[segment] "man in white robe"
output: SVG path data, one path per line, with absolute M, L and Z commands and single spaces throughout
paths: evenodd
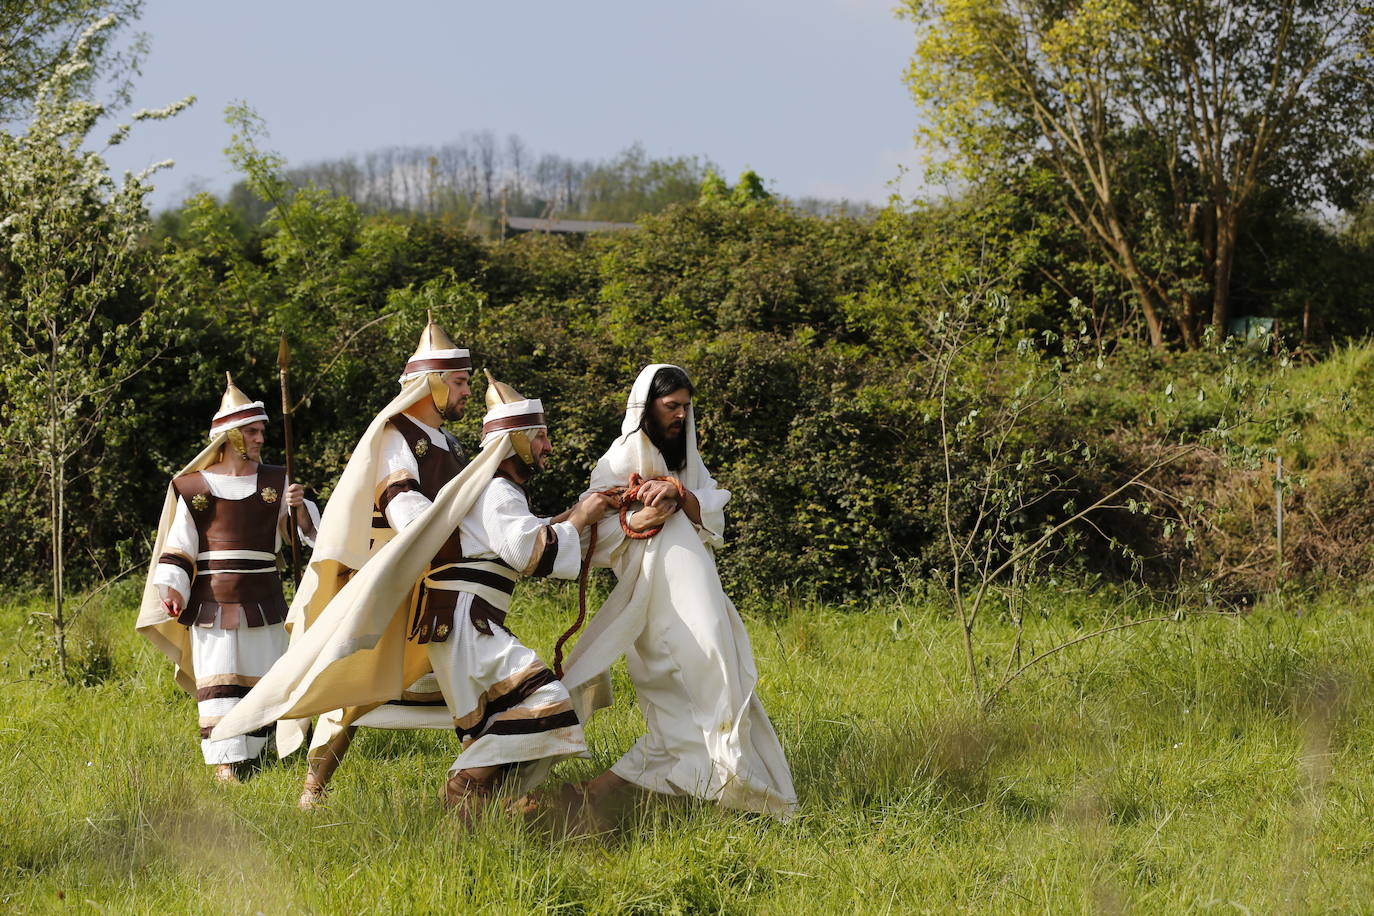
M 600 523 L 593 565 L 610 565 L 619 582 L 570 654 L 564 678 L 584 723 L 592 710 L 610 702 L 608 668 L 623 653 L 648 730 L 608 771 L 580 787 L 584 803 L 599 812 L 631 785 L 659 793 L 697 797 L 730 807 L 788 818 L 797 805 L 789 768 L 774 730 L 754 689 L 758 679 L 747 633 L 737 611 L 721 587 L 712 551 L 724 544 L 724 507 L 730 495 L 710 477 L 697 451 L 691 382 L 679 367 L 652 364 L 641 372 L 631 391 L 621 434 L 599 461 L 591 476 L 589 493 L 630 485 L 632 474 L 651 481 L 640 490 L 641 506 L 628 516 L 628 527 L 638 532 L 661 529 L 648 538 L 628 538 L 614 516 Z
M 267 729 L 223 740 L 210 740 L 212 727 L 242 698 L 284 651 L 286 609 L 276 557 L 291 512 L 304 542 L 310 544 L 320 516 L 313 502 L 305 501 L 303 487 L 286 479 L 284 468 L 259 464 L 267 417 L 262 402 L 250 400 L 229 380 L 220 408 L 211 422 L 211 444 L 175 477 L 169 487 L 137 628 L 178 665 L 178 682 L 197 698 L 203 759 L 220 783 L 238 782 L 235 765 L 257 757 L 265 744 Z

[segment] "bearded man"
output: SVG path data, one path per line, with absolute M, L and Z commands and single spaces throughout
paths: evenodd
M 175 663 L 177 682 L 197 698 L 202 752 L 218 783 L 237 783 L 236 764 L 258 757 L 266 741 L 267 727 L 225 740 L 211 740 L 210 732 L 282 654 L 287 644 L 283 623 L 287 612 L 276 557 L 291 514 L 305 543 L 310 545 L 320 517 L 314 503 L 305 500 L 302 486 L 287 480 L 285 468 L 260 464 L 267 418 L 262 401 L 252 401 L 227 378 L 227 387 L 210 427 L 210 444 L 170 482 L 136 628 Z
M 610 703 L 608 668 L 623 653 L 648 730 L 610 769 L 576 790 L 594 818 L 604 817 L 614 799 L 633 785 L 663 794 L 692 796 L 728 807 L 788 818 L 797 805 L 789 768 L 775 732 L 756 694 L 757 675 L 748 636 L 738 613 L 721 586 L 712 551 L 724 544 L 724 506 L 731 495 L 711 478 L 698 454 L 690 378 L 677 366 L 657 364 L 644 368 L 631 389 L 621 434 L 592 472 L 589 493 L 630 486 L 634 477 L 649 481 L 639 488 L 640 507 L 627 517 L 629 528 L 650 537 L 627 537 L 616 518 L 600 523 L 593 565 L 610 565 L 619 582 L 570 655 L 564 678 L 584 723 L 592 710 Z
M 438 490 L 467 466 L 468 461 L 460 443 L 442 425 L 461 418 L 470 394 L 471 360 L 469 350 L 457 347 L 430 315 L 415 353 L 407 360 L 399 380 L 403 388 L 418 380 L 424 383 L 417 398 L 387 419 L 376 437 L 371 428 L 355 448 L 344 474 L 356 478 L 373 478 L 374 498 L 369 515 L 347 512 L 351 501 L 340 500 L 340 512 L 327 512 L 321 526 L 330 533 L 329 544 L 367 535 L 369 558 L 427 509 Z M 329 780 L 343 759 L 360 725 L 398 729 L 453 727 L 435 674 L 429 672 L 407 687 L 400 697 L 374 710 L 334 710 L 319 719 L 308 756 L 308 768 L 298 806 L 306 811 L 322 803 Z M 313 603 L 317 611 L 332 590 L 318 590 L 318 575 L 293 606 L 293 619 L 288 623 L 294 639 L 304 633 Z M 303 723 L 287 723 L 281 730 L 291 736 L 278 743 L 294 747 L 302 739 Z M 423 600 L 436 611 L 456 593 L 424 591 Z M 346 567 L 335 575 L 344 579 L 352 573 Z M 351 525 L 353 532 L 339 532 Z
M 311 572 L 291 612 L 308 624 L 283 659 L 217 732 L 231 735 L 276 718 L 294 719 L 343 709 L 325 720 L 336 731 L 318 748 L 343 745 L 356 724 L 385 724 L 368 718 L 431 672 L 464 750 L 450 768 L 442 793 L 445 803 L 471 818 L 512 774 L 519 785 L 545 773 L 551 761 L 585 753 L 582 731 L 565 690 L 543 663 L 504 626 L 515 582 L 522 574 L 575 578 L 580 565 L 580 533 L 610 510 L 610 498 L 600 494 L 584 499 L 562 518 L 542 519 L 530 513 L 523 485 L 543 468 L 551 449 L 541 403 L 489 381 L 481 452 L 461 473 L 434 467 L 432 457 L 438 442 L 406 408 L 423 401 L 430 389 L 424 378 L 412 378 L 363 437 L 329 507 L 354 506 L 353 515 L 325 516 Z M 383 460 L 392 429 L 399 434 L 418 464 L 392 468 Z M 313 753 L 305 793 L 314 795 L 313 780 L 323 786 L 338 759 Z M 386 540 L 368 560 L 363 541 Z

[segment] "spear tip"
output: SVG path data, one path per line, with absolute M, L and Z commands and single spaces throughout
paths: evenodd
M 285 336 L 281 334 L 277 361 L 279 367 L 285 369 L 289 363 L 289 349 Z

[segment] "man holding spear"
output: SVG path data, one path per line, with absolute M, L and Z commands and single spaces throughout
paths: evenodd
M 548 668 L 505 625 L 514 585 L 523 576 L 577 577 L 581 559 L 580 533 L 609 511 L 609 497 L 595 493 L 558 518 L 538 518 L 529 509 L 523 485 L 542 468 L 551 448 L 541 403 L 490 381 L 481 453 L 468 465 L 441 425 L 459 415 L 467 396 L 471 360 L 431 321 L 401 375 L 402 392 L 368 425 L 333 493 L 311 562 L 291 611 L 292 641 L 289 651 L 238 709 L 218 726 L 220 737 L 250 731 L 276 719 L 297 720 L 320 714 L 300 804 L 307 809 L 318 803 L 357 726 L 418 727 L 433 719 L 456 731 L 464 747 L 443 785 L 444 803 L 473 818 L 500 786 L 529 787 L 557 759 L 586 752 L 583 737 L 566 692 Z
M 320 515 L 299 484 L 292 483 L 285 468 L 259 464 L 267 419 L 262 401 L 251 401 L 230 379 L 210 429 L 210 443 L 169 484 L 136 628 L 175 663 L 177 683 L 198 699 L 203 756 L 219 783 L 238 782 L 234 765 L 258 756 L 266 740 L 266 728 L 225 740 L 210 740 L 210 732 L 284 652 L 286 606 L 275 559 L 284 531 L 297 529 L 310 544 Z M 288 511 L 297 524 L 288 524 Z

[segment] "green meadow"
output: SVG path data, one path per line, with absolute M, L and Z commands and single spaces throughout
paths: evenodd
M 217 787 L 199 758 L 193 702 L 173 685 L 169 666 L 132 632 L 134 589 L 127 586 L 80 622 L 76 656 L 88 686 L 59 686 L 31 663 L 25 603 L 0 609 L 4 697 L 0 712 L 0 908 L 7 912 L 271 914 L 315 913 L 1274 912 L 1374 912 L 1374 787 L 1370 597 L 1335 596 L 1262 603 L 1247 615 L 1192 614 L 1078 644 L 1033 669 L 984 714 L 971 708 L 955 625 L 939 602 L 896 599 L 855 612 L 801 604 L 766 616 L 746 613 L 762 680 L 760 692 L 788 752 L 801 805 L 788 824 L 676 800 L 642 798 L 608 833 L 589 837 L 495 813 L 470 831 L 441 810 L 436 793 L 456 747 L 451 734 L 364 731 L 335 780 L 327 809 L 306 815 L 294 807 L 305 763 L 269 759 L 239 787 Z M 1046 614 L 1026 635 L 1032 652 L 1128 613 L 1109 596 L 1060 591 L 1031 601 Z M 639 735 L 642 723 L 622 671 L 616 704 L 590 724 L 591 759 L 560 764 L 553 782 L 584 779 L 610 764 Z M 533 592 L 513 618 L 516 630 L 546 653 L 567 620 L 572 590 Z M 1008 624 L 990 622 L 982 649 L 997 667 L 1015 635 Z

